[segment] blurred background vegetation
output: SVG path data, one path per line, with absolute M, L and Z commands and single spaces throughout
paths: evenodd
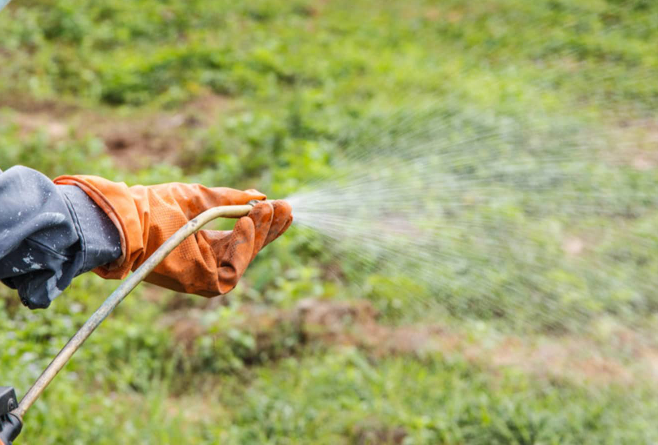
M 485 1 L 263 0 L 240 2 L 221 0 L 104 0 L 15 0 L 0 15 L 0 169 L 23 163 L 53 177 L 62 174 L 95 174 L 131 184 L 182 181 L 262 190 L 272 197 L 286 197 L 315 178 L 331 175 L 333 158 L 363 142 L 362 135 L 388 131 L 387 123 L 404 112 L 432 109 L 432 115 L 468 121 L 473 114 L 522 118 L 535 109 L 548 116 L 627 131 L 637 121 L 654 149 L 658 134 L 658 3 L 651 0 L 489 0 Z M 493 330 L 489 315 L 471 314 L 471 306 L 449 308 L 468 323 L 455 323 L 431 313 L 408 320 L 396 290 L 381 275 L 361 276 L 364 294 L 348 280 L 350 263 L 338 264 L 323 253 L 323 244 L 294 229 L 261 254 L 230 297 L 208 300 L 142 285 L 86 344 L 28 415 L 21 444 L 187 443 L 194 444 L 512 444 L 657 443 L 656 350 L 636 350 L 632 331 L 615 331 L 598 339 L 616 351 L 616 360 L 586 359 L 571 361 L 598 340 L 539 329 L 523 338 Z M 117 285 L 84 275 L 46 311 L 28 312 L 10 289 L 0 289 L 0 382 L 25 391 L 73 332 Z M 616 272 L 628 282 L 656 275 L 658 263 L 653 257 L 638 262 L 631 252 Z M 658 159 L 648 150 L 635 166 L 644 176 L 629 176 L 641 188 L 655 185 Z M 639 314 L 633 321 L 655 327 L 655 300 L 644 296 L 631 302 Z M 634 379 L 631 367 L 639 355 L 653 364 L 653 380 Z M 608 321 L 629 316 L 610 302 L 594 309 Z M 635 229 L 650 240 L 655 216 Z M 502 317 L 533 319 L 531 311 Z M 374 286 L 383 298 L 367 299 Z

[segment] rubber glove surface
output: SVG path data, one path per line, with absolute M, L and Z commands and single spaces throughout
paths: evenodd
M 129 187 L 123 183 L 117 183 L 95 176 L 63 176 L 54 180 L 56 184 L 76 185 L 86 192 L 110 218 L 119 230 L 123 255 L 116 261 L 93 271 L 102 277 L 112 279 L 122 279 L 137 268 L 165 241 L 186 223 L 204 211 L 216 206 L 243 205 L 253 200 L 264 201 L 257 204 L 247 216 L 238 219 L 233 231 L 218 231 L 202 230 L 189 237 L 181 244 L 147 277 L 146 281 L 176 291 L 196 294 L 209 297 L 227 293 L 234 288 L 250 263 L 261 249 L 285 232 L 292 222 L 291 206 L 284 201 L 265 201 L 265 195 L 255 190 L 240 191 L 228 188 L 210 188 L 197 184 L 170 183 L 152 186 L 137 186 Z

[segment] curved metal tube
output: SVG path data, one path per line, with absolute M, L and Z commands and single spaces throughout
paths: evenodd
M 237 218 L 247 215 L 253 207 L 253 202 L 246 205 L 225 206 L 209 209 L 190 221 L 182 227 L 156 250 L 150 257 L 111 294 L 69 341 L 49 365 L 22 399 L 18 407 L 11 413 L 22 420 L 23 416 L 40 396 L 46 388 L 84 342 L 134 288 L 150 274 L 157 265 L 183 241 L 211 221 L 220 217 L 229 218 Z

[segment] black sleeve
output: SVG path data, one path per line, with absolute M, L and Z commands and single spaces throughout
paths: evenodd
M 0 174 L 0 280 L 12 288 L 17 289 L 22 302 L 31 309 L 47 307 L 69 285 L 75 276 L 118 259 L 121 254 L 119 233 L 109 218 L 82 190 L 74 186 L 59 186 L 37 171 L 18 165 Z

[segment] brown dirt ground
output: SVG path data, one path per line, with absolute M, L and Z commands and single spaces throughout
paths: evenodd
M 8 119 L 18 126 L 20 134 L 28 136 L 37 132 L 43 132 L 53 141 L 91 137 L 97 137 L 104 141 L 107 150 L 121 168 L 136 170 L 155 163 L 179 164 L 185 151 L 192 148 L 189 135 L 196 128 L 209 126 L 234 105 L 225 97 L 207 93 L 196 98 L 175 111 L 169 112 L 162 111 L 134 113 L 126 115 L 112 110 L 101 112 L 87 110 L 75 105 L 51 101 L 35 101 L 17 97 L 3 98 L 0 102 L 0 109 L 4 108 L 12 111 Z
M 648 345 L 633 331 L 620 331 L 615 334 L 615 344 L 622 350 L 630 351 L 630 359 L 613 355 L 594 340 L 584 337 L 570 336 L 527 338 L 508 335 L 492 339 L 475 339 L 471 336 L 437 325 L 418 325 L 392 326 L 382 323 L 372 304 L 365 300 L 340 301 L 308 299 L 301 301 L 293 310 L 278 310 L 250 305 L 242 306 L 240 319 L 235 325 L 251 332 L 256 339 L 258 350 L 271 350 L 283 330 L 288 333 L 291 325 L 305 344 L 322 345 L 326 347 L 356 347 L 366 351 L 374 358 L 396 355 L 420 358 L 437 354 L 449 359 L 463 359 L 494 374 L 513 369 L 544 380 L 589 385 L 607 385 L 614 384 L 626 386 L 649 379 L 658 382 L 658 351 Z M 193 354 L 194 342 L 200 336 L 208 335 L 199 320 L 204 310 L 196 308 L 173 311 L 163 318 L 163 323 L 189 352 Z
M 377 420 L 374 419 L 362 422 L 354 427 L 354 431 L 352 431 L 352 436 L 356 445 L 398 445 L 403 444 L 405 439 L 408 435 L 405 429 L 401 427 L 395 427 L 386 425 Z

